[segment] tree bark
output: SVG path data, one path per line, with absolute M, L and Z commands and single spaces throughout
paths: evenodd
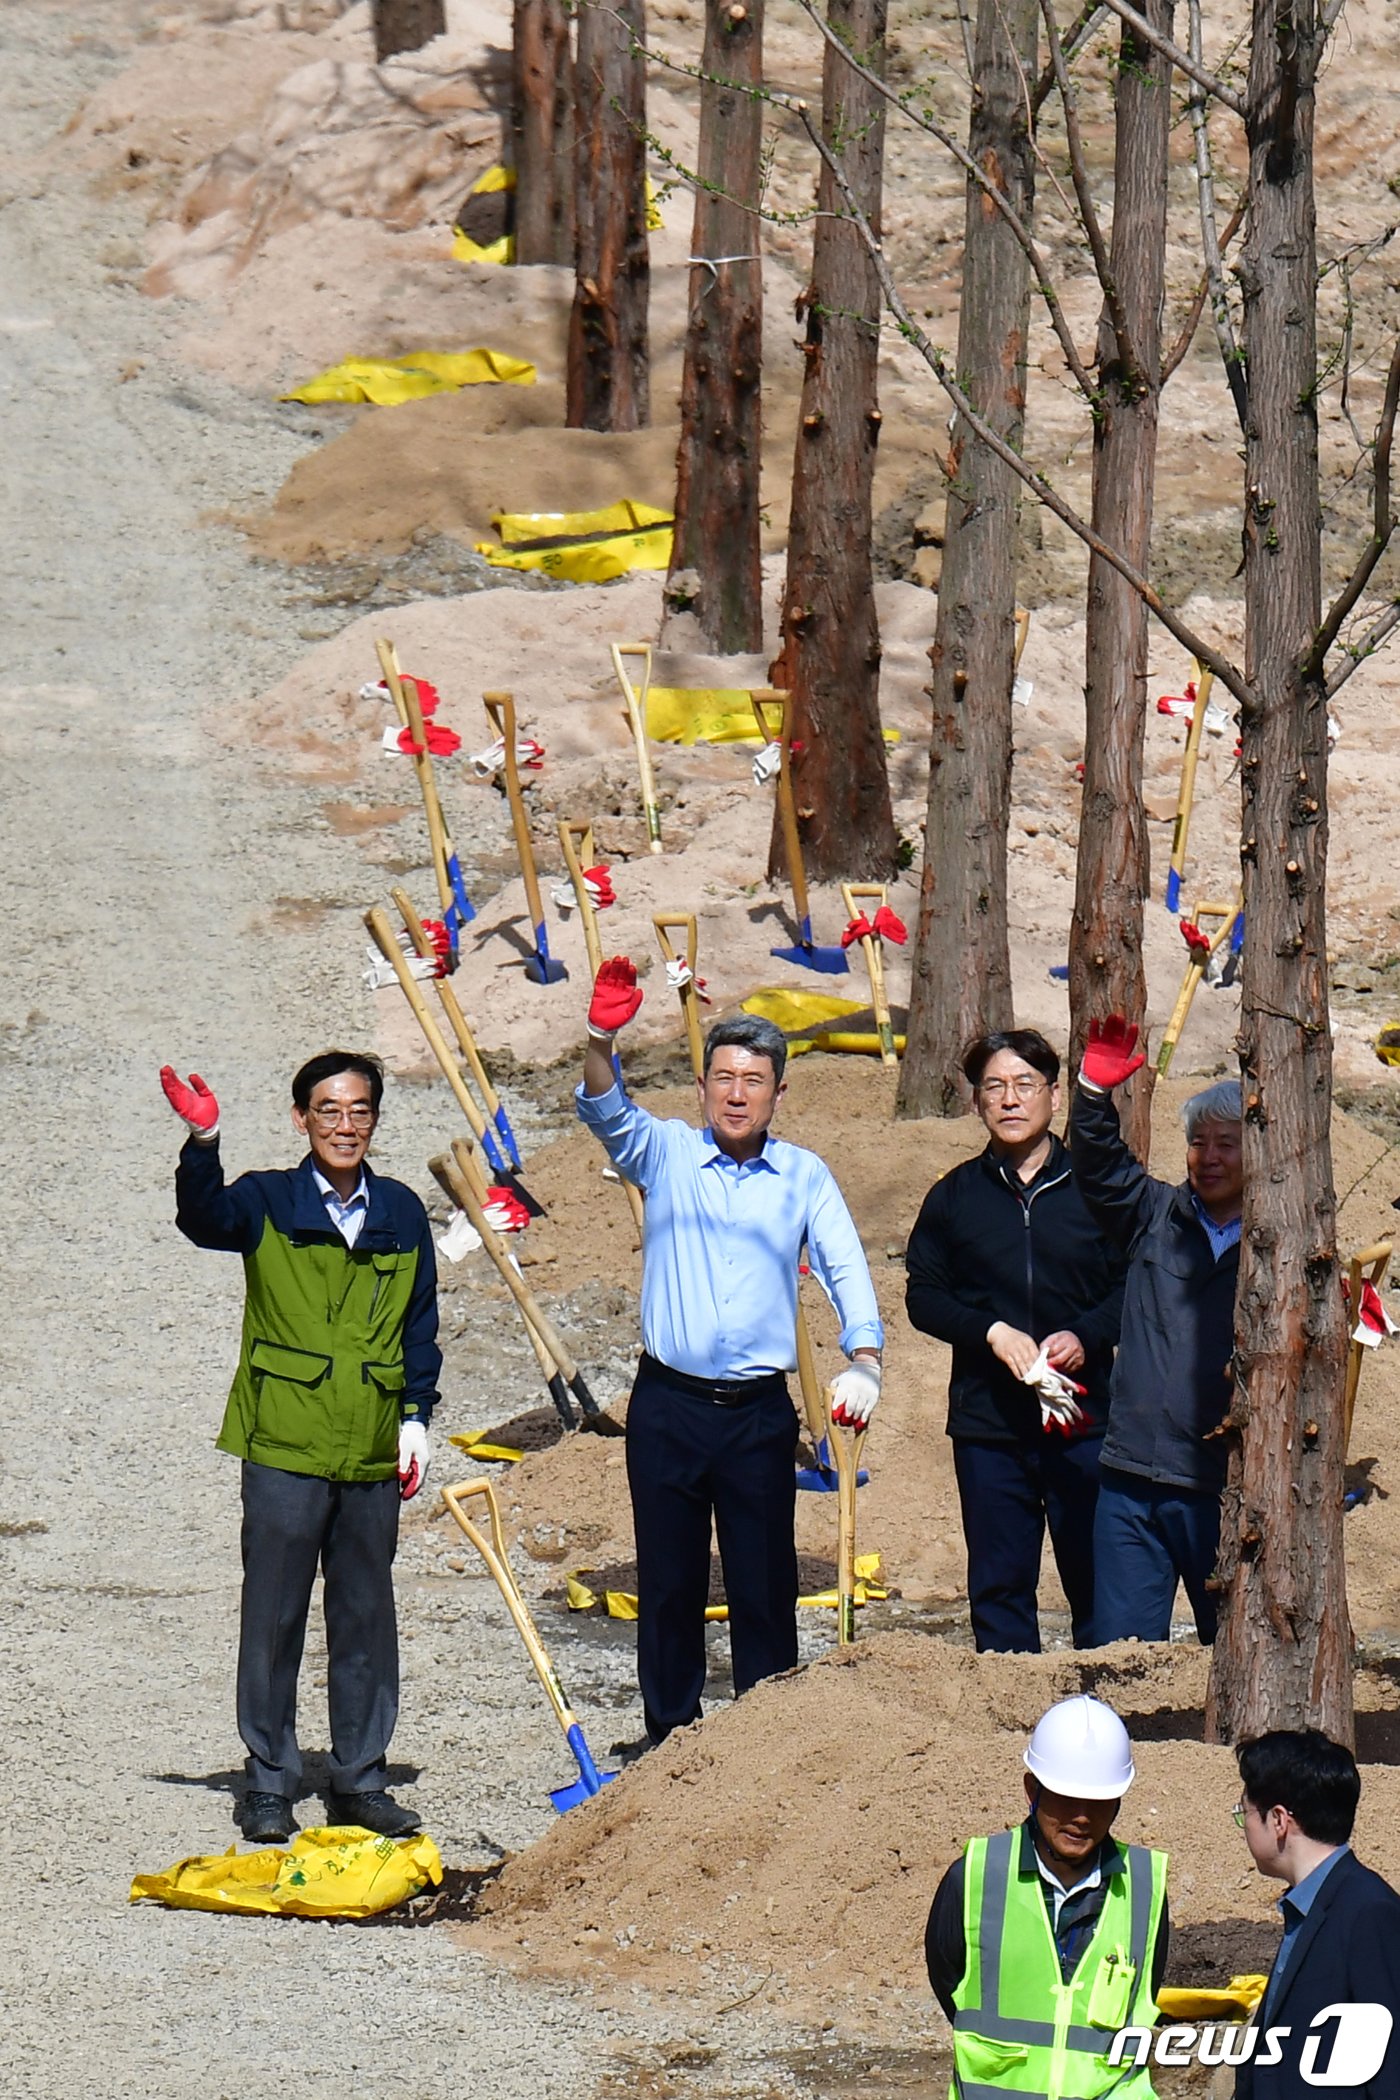
M 948 451 L 945 540 L 931 668 L 932 730 L 927 824 L 907 1033 L 896 1111 L 902 1117 L 961 1114 L 968 1098 L 959 1060 L 967 1039 L 1013 1022 L 1008 934 L 1006 853 L 1011 773 L 1018 479 L 956 419 Z M 968 180 L 958 366 L 973 405 L 1000 436 L 1019 449 L 1023 430 L 1030 285 L 1027 257 L 982 187 Z M 1034 0 L 979 0 L 969 152 L 1025 224 L 1033 218 L 1035 169 L 1025 82 L 1035 80 L 1038 11 Z
M 644 126 L 645 120 L 645 0 L 615 0 L 608 7 L 586 0 L 579 11 L 575 68 L 575 291 L 567 346 L 566 426 L 604 431 L 633 431 L 649 423 L 648 303 L 649 299 L 649 252 L 646 222 Z
M 793 777 L 806 870 L 822 879 L 884 879 L 895 870 L 897 847 L 879 709 L 880 646 L 871 561 L 871 495 L 880 423 L 877 374 L 882 303 L 873 265 L 830 172 L 822 168 L 810 284 L 798 303 L 798 318 L 805 318 L 804 371 L 791 500 L 780 654 L 770 673 L 773 684 L 789 689 Z M 822 127 L 873 230 L 879 233 L 886 104 L 828 41 L 824 54 Z M 887 0 L 829 0 L 829 28 L 870 69 L 883 76 Z M 769 856 L 770 877 L 787 872 L 782 827 L 775 813 Z
M 571 266 L 574 259 L 572 172 L 572 99 L 569 19 L 563 0 L 515 0 L 513 19 L 512 78 L 512 120 L 516 182 L 515 259 L 518 264 L 550 263 Z
M 762 278 L 759 256 L 761 223 L 756 215 L 761 175 L 761 102 L 763 0 L 707 0 L 692 258 L 709 258 L 709 267 L 692 262 L 682 389 L 673 557 L 666 587 L 666 608 L 694 612 L 705 648 L 721 653 L 754 651 L 763 647 L 758 497 L 761 454 Z
M 1147 695 L 1148 611 L 1141 598 L 1108 562 L 1091 553 L 1087 593 L 1084 776 L 1069 952 L 1070 1068 L 1077 1071 L 1090 1022 L 1118 1012 L 1143 1025 L 1147 984 L 1142 959 L 1144 901 L 1150 890 L 1150 854 L 1143 800 L 1143 758 Z M 1116 79 L 1114 201 L 1109 270 L 1127 340 L 1120 343 L 1107 300 L 1100 318 L 1097 363 L 1100 392 L 1095 414 L 1091 525 L 1144 575 L 1149 566 L 1160 395 L 1171 82 L 1171 63 L 1124 24 Z M 1148 1157 L 1154 1068 L 1149 1061 L 1126 1089 L 1122 1118 L 1127 1141 L 1145 1163 Z M 1142 0 L 1150 24 L 1168 38 L 1173 33 L 1173 0 Z
M 1210 1678 L 1207 1733 L 1230 1742 L 1272 1727 L 1319 1726 L 1344 1743 L 1352 1740 L 1351 1639 L 1342 1538 L 1344 1322 L 1330 1145 L 1332 1075 L 1326 956 L 1327 705 L 1319 674 L 1306 669 L 1321 616 L 1313 154 L 1314 78 L 1322 41 L 1311 0 L 1255 0 L 1248 91 L 1249 231 L 1241 267 L 1247 385 L 1245 559 L 1247 677 L 1258 699 L 1243 709 L 1243 860 L 1246 915 L 1240 1046 L 1243 1075 L 1245 1186 L 1230 1453 L 1218 1572 L 1225 1594 Z
M 376 61 L 380 62 L 400 52 L 416 50 L 445 31 L 445 0 L 374 0 L 372 8 Z

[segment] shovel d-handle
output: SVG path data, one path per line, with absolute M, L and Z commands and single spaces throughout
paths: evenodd
M 364 915 L 364 923 L 380 952 L 393 968 L 398 981 L 425 1038 L 479 1142 L 484 1141 L 485 1125 L 483 1115 L 467 1087 L 452 1051 L 427 1005 L 421 989 L 381 907 L 375 906 Z
M 799 1277 L 796 1317 L 796 1344 L 797 1366 L 804 1418 L 815 1450 L 827 1433 L 826 1411 L 823 1405 L 822 1390 L 817 1374 L 810 1335 L 801 1298 L 801 1281 Z
M 694 979 L 697 960 L 697 922 L 694 913 L 659 913 L 653 915 L 653 924 L 663 958 L 668 964 L 684 961 L 690 973 L 689 979 L 680 986 L 678 994 L 686 1030 L 693 1071 L 697 1079 L 703 1076 L 704 1049 L 698 1011 L 698 999 Z M 686 939 L 684 956 L 679 955 L 671 939 L 672 931 L 681 931 Z
M 860 1461 L 866 1434 L 864 1427 L 852 1432 L 831 1419 L 829 1430 L 830 1448 L 838 1475 L 837 1633 L 839 1646 L 851 1645 L 855 1638 L 855 1578 L 856 1500 Z M 828 1416 L 834 1401 L 834 1389 L 829 1387 L 826 1394 Z
M 416 683 L 402 676 L 393 643 L 384 637 L 376 639 L 377 656 L 402 726 L 408 730 L 414 747 L 413 760 L 423 802 L 440 905 L 446 920 L 455 915 L 456 903 L 448 864 L 452 853 L 436 785 Z
M 557 1673 L 545 1649 L 510 1567 L 492 1483 L 485 1479 L 455 1484 L 442 1490 L 443 1500 L 457 1524 L 479 1553 L 502 1594 L 534 1668 L 566 1736 L 579 1726 Z M 489 1539 L 463 1506 L 475 1496 L 486 1500 L 491 1534 Z
M 780 761 L 776 791 L 779 819 L 799 932 L 799 944 L 811 945 L 810 906 L 792 777 L 789 731 L 789 694 L 778 689 L 761 687 L 750 694 L 751 704 L 761 733 L 767 742 L 779 743 Z
M 622 692 L 637 754 L 640 787 L 650 852 L 656 854 L 663 852 L 659 809 L 646 726 L 646 707 L 652 668 L 651 644 L 611 644 L 611 657 Z M 633 684 L 625 663 L 628 658 L 639 659 L 642 669 L 640 692 Z
M 1013 653 L 1013 672 L 1018 671 L 1028 636 L 1031 617 L 1030 611 L 1023 607 L 1017 606 L 1015 610 L 1015 631 Z
M 1210 939 L 1208 955 L 1202 957 L 1197 949 L 1192 949 L 1174 1007 L 1161 1036 L 1156 1063 L 1158 1077 L 1166 1076 L 1196 994 L 1209 962 L 1230 938 L 1242 910 L 1242 899 L 1233 905 L 1220 902 L 1204 902 L 1197 905 L 1188 922 L 1204 932 L 1201 921 L 1207 919 L 1219 922 Z
M 886 993 L 880 940 L 863 934 L 860 938 L 870 980 L 873 1009 L 882 1062 L 889 1067 L 898 1064 L 891 1014 Z M 843 884 L 842 895 L 849 922 L 862 915 L 858 906 L 865 901 L 875 902 L 877 912 L 888 905 L 888 892 L 885 884 Z
M 1351 1258 L 1349 1265 L 1348 1317 L 1353 1326 L 1359 1323 L 1363 1285 L 1366 1281 L 1379 1290 L 1392 1256 L 1393 1242 L 1386 1240 L 1368 1246 Z M 1361 1342 L 1351 1339 L 1348 1346 L 1344 1393 L 1344 1460 L 1348 1450 L 1365 1347 Z
M 584 869 L 597 865 L 597 854 L 591 821 L 559 819 L 558 832 L 561 849 L 580 915 L 591 976 L 596 979 L 603 957 L 595 907 L 588 892 Z

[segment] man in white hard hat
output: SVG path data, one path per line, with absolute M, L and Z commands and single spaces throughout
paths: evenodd
M 1096 2100 L 1110 2092 L 1141 2100 L 1152 2092 L 1147 2070 L 1108 2062 L 1113 2036 L 1124 2026 L 1152 2026 L 1169 1944 L 1165 1853 L 1115 1842 L 1109 1832 L 1135 1771 L 1128 1731 L 1109 1706 L 1083 1695 L 1053 1705 L 1038 1723 L 1024 1756 L 1028 1813 L 1020 1828 L 972 1839 L 943 1877 L 932 1904 L 924 1941 L 931 1987 L 954 2026 L 954 2100 L 977 2100 L 981 2092 L 1002 2091 L 1049 2100 Z

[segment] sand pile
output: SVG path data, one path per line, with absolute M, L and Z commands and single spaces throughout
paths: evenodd
M 1237 1919 L 1250 1929 L 1269 1916 L 1274 1890 L 1256 1874 L 1228 1818 L 1239 1788 L 1232 1753 L 1199 1742 L 1207 1665 L 1199 1651 L 1119 1645 L 1090 1657 L 978 1657 L 940 1641 L 903 1632 L 880 1636 L 757 1689 L 664 1745 L 508 1865 L 485 1899 L 486 1920 L 472 1937 L 547 1970 L 596 1969 L 601 1975 L 709 1999 L 740 1993 L 794 2016 L 822 2007 L 851 2027 L 937 2022 L 922 1967 L 922 1932 L 934 1886 L 967 1837 L 1017 1820 L 1025 1737 L 1048 1703 L 1090 1690 L 1122 1712 L 1135 1739 L 1139 1777 L 1118 1820 L 1118 1835 L 1170 1851 L 1170 1906 L 1177 1926 Z M 1400 1776 L 1389 1763 L 1367 1767 L 1356 1844 L 1382 1867 L 1400 1839 Z M 1363 1678 L 1357 1702 L 1375 1716 L 1371 1732 L 1393 1755 L 1394 1681 Z

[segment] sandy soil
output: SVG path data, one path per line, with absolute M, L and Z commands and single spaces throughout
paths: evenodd
M 1123 1828 L 1171 1849 L 1181 1973 L 1218 1976 L 1268 1945 L 1268 1898 L 1229 1831 L 1230 1758 L 1200 1743 L 1204 1660 L 1191 1644 L 1073 1659 L 1048 1571 L 1045 1658 L 978 1661 L 967 1648 L 959 1529 L 943 1422 L 946 1352 L 906 1329 L 899 1253 L 925 1187 L 978 1141 L 965 1120 L 891 1133 L 892 1077 L 870 1060 L 798 1060 L 782 1127 L 832 1159 L 869 1251 L 891 1343 L 859 1527 L 902 1595 L 867 1611 L 854 1655 L 833 1656 L 825 1618 L 804 1613 L 801 1672 L 729 1706 L 724 1633 L 714 1634 L 710 1717 L 556 1828 L 544 1803 L 564 1758 L 495 1592 L 427 1503 L 408 1514 L 400 1560 L 406 1694 L 396 1768 L 456 1868 L 516 1854 L 469 1933 L 360 1934 L 127 1911 L 130 1873 L 228 1843 L 237 1539 L 232 1473 L 211 1451 L 238 1299 L 237 1274 L 184 1248 L 169 1226 L 171 1135 L 151 1074 L 165 1056 L 198 1064 L 222 1094 L 236 1166 L 285 1158 L 285 1074 L 314 1042 L 374 1037 L 392 1063 L 381 1159 L 445 1210 L 422 1165 L 456 1121 L 397 993 L 363 990 L 361 912 L 396 880 L 434 901 L 412 771 L 378 750 L 384 707 L 361 696 L 381 633 L 437 685 L 468 753 L 488 740 L 481 691 L 505 686 L 549 755 L 527 794 L 541 872 L 558 870 L 557 818 L 591 818 L 619 891 L 604 939 L 648 965 L 646 1006 L 627 1043 L 633 1086 L 664 1113 L 690 1113 L 678 1017 L 657 968 L 652 912 L 694 910 L 715 1013 L 762 985 L 862 991 L 775 961 L 790 902 L 764 875 L 771 803 L 740 748 L 658 748 L 666 854 L 645 855 L 636 776 L 606 645 L 657 634 L 658 578 L 581 591 L 499 581 L 470 551 L 494 509 L 670 498 L 690 200 L 666 196 L 653 254 L 656 429 L 625 440 L 559 430 L 566 276 L 454 264 L 449 225 L 470 181 L 499 155 L 506 11 L 492 0 L 453 0 L 444 39 L 379 71 L 364 0 L 247 0 L 147 14 L 141 0 L 25 0 L 5 17 L 12 110 L 0 162 L 1 352 L 18 433 L 4 460 L 16 629 L 0 710 L 13 796 L 2 870 L 10 908 L 0 1072 L 23 1218 L 11 1250 L 0 1549 L 13 1598 L 5 1697 L 12 1817 L 36 1861 L 26 1903 L 0 1929 L 9 2013 L 0 2056 L 16 2090 L 187 2093 L 418 2093 L 482 2065 L 501 2100 L 941 2091 L 947 2033 L 920 1980 L 917 1943 L 932 1884 L 963 1836 L 1014 1814 L 1022 1735 L 1046 1701 L 1087 1682 L 1122 1705 L 1143 1748 Z M 526 910 L 503 797 L 454 760 L 438 770 L 478 913 L 456 985 L 502 1080 L 547 1218 L 529 1229 L 521 1259 L 603 1400 L 624 1396 L 636 1347 L 637 1262 L 628 1210 L 570 1112 L 586 985 L 579 927 L 548 907 L 569 982 L 541 989 L 523 979 Z M 1333 773 L 1332 928 L 1339 1073 L 1350 1105 L 1334 1128 L 1343 1243 L 1356 1248 L 1392 1224 L 1394 1085 L 1369 1045 L 1400 1008 L 1393 658 L 1379 657 L 1346 686 Z M 1012 944 L 1020 1017 L 1064 1037 L 1063 942 L 1072 892 L 1083 651 L 1082 561 L 1056 526 L 1027 524 L 1030 704 L 1015 717 Z M 923 689 L 935 607 L 943 413 L 905 344 L 886 336 L 876 535 L 892 792 L 916 865 L 927 782 Z M 639 1730 L 627 1628 L 572 1617 L 546 1596 L 567 1569 L 631 1555 L 620 1445 L 574 1437 L 499 1475 L 523 1576 L 596 1749 Z M 1347 1574 L 1366 1665 L 1358 1683 L 1365 1853 L 1384 1868 L 1397 1857 L 1397 1352 L 1367 1360 L 1354 1438 Z M 1161 586 L 1219 639 L 1237 641 L 1238 463 L 1208 330 L 1166 398 L 1159 506 Z M 1379 236 L 1399 162 L 1384 0 L 1361 0 L 1328 80 L 1320 136 L 1324 249 Z M 543 1396 L 510 1298 L 479 1255 L 443 1272 L 446 1433 L 500 1422 Z M 540 383 L 365 411 L 279 406 L 276 393 L 339 356 L 480 343 L 530 356 Z M 887 237 L 919 304 L 950 341 L 958 297 L 961 181 L 892 126 Z M 790 307 L 806 271 L 804 226 L 765 229 L 767 592 L 776 606 L 798 365 Z M 1230 894 L 1236 790 L 1230 733 L 1206 743 L 1192 834 L 1190 895 Z M 1157 1112 L 1156 1162 L 1175 1170 L 1179 1100 L 1229 1061 L 1234 996 L 1203 991 Z M 1065 490 L 1083 498 L 1089 444 L 1038 322 L 1030 429 Z M 893 67 L 960 127 L 955 28 L 940 13 L 895 24 Z M 1147 783 L 1160 897 L 1183 731 L 1151 718 Z M 1361 306 L 1353 407 L 1366 425 L 1395 290 L 1387 279 Z M 1363 496 L 1340 478 L 1345 428 L 1335 390 L 1322 403 L 1330 521 L 1356 540 Z M 1146 937 L 1152 1025 L 1166 1018 L 1185 958 L 1175 925 L 1154 908 Z M 808 92 L 817 73 L 798 11 L 774 0 L 768 46 L 774 75 Z M 657 64 L 650 121 L 681 159 L 695 138 L 691 85 Z M 1170 285 L 1177 313 L 1193 284 L 1184 125 L 1177 130 Z M 1081 340 L 1097 305 L 1047 188 L 1044 222 Z M 762 665 L 701 663 L 678 636 L 667 683 L 750 684 Z M 780 212 L 804 206 L 811 177 L 778 125 L 771 195 Z M 674 0 L 652 14 L 657 51 L 694 54 L 699 7 Z M 305 1691 L 314 1783 L 323 1733 L 324 1653 L 313 1630 Z M 798 1515 L 802 1550 L 829 1559 L 836 1517 L 814 1496 Z M 1156 643 L 1151 691 L 1180 691 L 1189 666 Z M 811 1293 L 820 1368 L 835 1362 L 829 1317 Z M 818 937 L 836 939 L 840 897 L 816 892 Z M 1101 109 L 1088 127 L 1098 168 L 1110 144 Z M 908 963 L 887 955 L 896 1006 Z

